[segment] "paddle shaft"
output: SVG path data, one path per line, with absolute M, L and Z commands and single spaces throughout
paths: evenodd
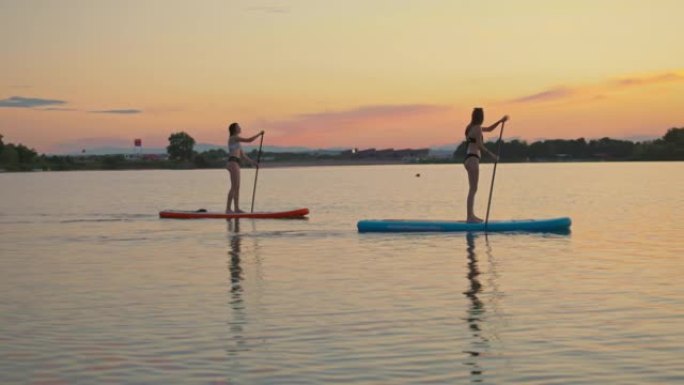
M 490 185 L 490 189 L 487 209 L 485 223 L 485 233 L 487 230 L 489 217 L 492 198 L 494 184 L 497 167 L 498 161 L 501 153 L 502 137 L 505 124 L 505 120 L 502 125 L 498 142 L 497 151 L 497 157 L 495 160 L 492 176 L 492 180 Z
M 262 132 L 261 136 L 258 154 L 257 157 L 257 162 L 254 181 L 253 192 L 251 204 L 251 211 L 249 212 L 253 213 L 254 211 L 254 206 L 255 198 L 257 183 L 259 168 L 260 159 L 262 151 L 262 148 L 264 135 Z

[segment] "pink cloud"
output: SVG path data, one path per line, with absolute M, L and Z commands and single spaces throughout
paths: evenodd
M 510 101 L 512 103 L 518 103 L 539 102 L 562 99 L 569 96 L 573 94 L 572 90 L 566 87 L 559 87 L 553 89 L 517 98 Z
M 608 94 L 612 91 L 629 87 L 643 87 L 658 84 L 664 84 L 684 81 L 684 75 L 677 72 L 666 72 L 645 76 L 635 76 L 609 80 L 593 84 L 578 86 L 558 86 L 545 91 L 508 100 L 506 103 L 533 103 L 553 101 L 575 98 L 575 97 L 586 100 L 596 100 L 608 98 Z
M 443 111 L 449 107 L 438 105 L 413 104 L 411 105 L 383 105 L 365 106 L 350 110 L 331 112 L 325 112 L 310 114 L 302 114 L 298 116 L 301 119 L 307 119 L 327 121 L 341 120 L 345 121 L 352 120 L 359 120 L 385 118 L 390 117 L 394 118 L 398 116 L 411 116 L 428 114 L 437 111 Z
M 264 127 L 275 141 L 282 145 L 295 145 L 303 143 L 325 146 L 354 146 L 364 142 L 369 145 L 382 142 L 392 145 L 400 145 L 399 141 L 406 141 L 406 138 L 419 137 L 425 130 L 440 126 L 455 118 L 452 107 L 443 105 L 411 104 L 409 105 L 382 105 L 364 106 L 352 109 L 339 111 L 330 111 L 297 115 L 288 120 L 260 122 L 259 126 Z
M 627 87 L 632 86 L 647 85 L 661 83 L 666 83 L 682 81 L 684 80 L 684 76 L 680 74 L 673 72 L 658 74 L 657 75 L 642 77 L 636 77 L 622 78 L 615 81 L 614 83 L 616 86 Z

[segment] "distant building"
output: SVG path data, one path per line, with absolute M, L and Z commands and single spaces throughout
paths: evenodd
M 155 161 L 164 160 L 168 159 L 168 154 L 161 154 L 150 153 L 146 154 L 120 154 L 123 156 L 128 160 L 136 160 Z
M 392 148 L 378 150 L 374 148 L 371 148 L 362 150 L 354 149 L 343 151 L 340 154 L 341 157 L 354 159 L 379 160 L 393 160 L 414 161 L 428 157 L 430 150 L 426 148 L 424 149 L 406 149 L 396 150 Z
M 168 154 L 143 154 L 142 157 L 143 160 L 152 160 L 150 161 L 164 160 L 168 159 Z
M 356 151 L 354 155 L 355 158 L 372 158 L 376 156 L 376 151 L 375 147 L 370 149 Z
M 407 161 L 414 161 L 426 158 L 428 157 L 430 151 L 427 147 L 426 149 L 405 149 L 394 151 L 398 158 Z

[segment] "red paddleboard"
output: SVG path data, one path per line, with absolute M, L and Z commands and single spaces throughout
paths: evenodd
M 306 216 L 309 212 L 308 208 L 295 209 L 295 210 L 276 212 L 232 213 L 200 211 L 165 210 L 159 212 L 160 218 L 183 219 L 201 219 L 205 218 L 224 219 L 236 219 L 241 218 L 264 219 L 293 218 L 300 218 Z

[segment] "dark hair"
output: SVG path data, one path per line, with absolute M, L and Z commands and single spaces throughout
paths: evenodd
M 234 122 L 229 125 L 229 132 L 230 136 L 235 135 L 238 127 L 239 126 L 237 122 Z
M 477 108 L 474 108 L 471 116 L 471 120 L 470 125 L 480 125 L 483 123 L 484 117 L 484 112 L 482 108 L 478 107 L 475 107 Z
M 482 108 L 478 107 L 477 107 L 473 109 L 471 116 L 471 121 L 467 127 L 465 131 L 465 134 L 467 137 L 469 128 L 474 125 L 480 125 L 483 123 L 484 117 L 484 112 Z

